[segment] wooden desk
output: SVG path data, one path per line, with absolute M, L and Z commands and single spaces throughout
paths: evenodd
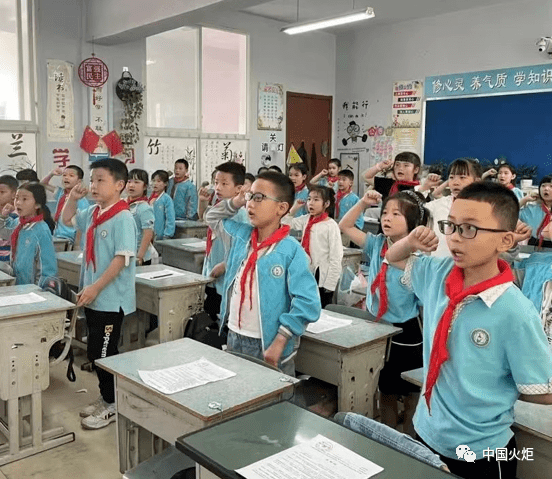
M 205 238 L 207 234 L 207 230 L 208 226 L 203 222 L 199 221 L 187 220 L 175 220 L 175 238 Z
M 10 286 L 15 284 L 15 278 L 1 271 L 0 272 L 0 286 Z
M 198 238 L 180 238 L 176 239 L 155 241 L 155 247 L 162 258 L 163 264 L 169 265 L 180 269 L 193 272 L 198 274 L 202 274 L 203 263 L 205 255 L 205 248 L 198 249 L 192 246 L 198 244 Z
M 58 276 L 66 280 L 69 285 L 78 288 L 80 287 L 80 283 L 81 267 L 83 259 L 83 251 L 70 251 L 66 252 L 57 252 L 56 255 L 58 267 Z
M 114 374 L 116 389 L 118 450 L 121 474 L 162 449 L 161 440 L 174 444 L 177 438 L 183 434 L 195 431 L 285 399 L 292 394 L 296 380 L 260 365 L 186 338 L 126 353 L 96 361 L 96 365 Z M 191 362 L 203 357 L 238 374 L 234 377 L 170 395 L 165 395 L 145 385 L 139 377 L 138 370 L 155 370 Z M 212 409 L 219 403 L 223 410 Z
M 6 286 L 0 290 L 0 296 L 23 294 L 33 292 L 47 300 L 37 303 L 0 307 L 0 399 L 2 403 L 0 418 L 0 431 L 9 441 L 0 447 L 0 466 L 54 447 L 74 441 L 74 433 L 65 433 L 62 427 L 43 432 L 42 417 L 42 391 L 49 387 L 49 350 L 54 343 L 63 338 L 67 311 L 74 309 L 75 305 L 41 289 L 34 285 Z M 24 429 L 24 419 L 27 415 L 25 409 L 29 409 L 31 434 L 26 436 Z
M 325 381 L 338 387 L 338 412 L 354 412 L 372 417 L 374 413 L 374 396 L 376 392 L 380 372 L 384 365 L 387 350 L 392 336 L 401 332 L 401 329 L 390 325 L 373 322 L 324 310 L 327 315 L 354 320 L 350 326 L 345 327 L 319 334 L 305 333 L 302 337 L 296 360 L 296 369 L 303 373 Z
M 344 247 L 343 252 L 342 267 L 350 266 L 355 273 L 357 272 L 360 265 L 361 260 L 362 250 L 354 248 Z
M 382 472 L 377 475 L 377 479 L 394 479 L 407 477 L 411 479 L 442 479 L 456 477 L 444 471 L 429 465 L 354 432 L 340 425 L 287 402 L 282 402 L 228 421 L 205 430 L 185 434 L 177 439 L 176 448 L 198 463 L 196 477 L 203 479 L 216 477 L 224 479 L 238 479 L 242 477 L 234 471 L 289 448 L 310 440 L 320 434 L 340 444 L 384 468 Z
M 53 240 L 55 251 L 58 252 L 70 251 L 72 248 L 72 242 L 68 239 L 54 237 Z
M 552 408 L 548 405 L 540 405 L 517 400 L 514 406 L 514 422 L 513 427 L 516 437 L 516 448 L 519 452 L 524 448 L 532 448 L 534 453 L 534 461 L 518 461 L 517 476 L 524 479 L 552 479 Z M 423 386 L 423 367 L 401 373 L 402 378 L 421 387 Z
M 159 326 L 159 339 L 161 343 L 183 338 L 186 320 L 192 315 L 202 310 L 204 301 L 205 285 L 213 280 L 192 272 L 181 270 L 164 264 L 136 267 L 136 274 L 165 270 L 176 271 L 184 275 L 153 280 L 148 280 L 136 277 L 136 304 L 137 310 L 157 315 Z M 175 241 L 184 241 L 180 239 Z

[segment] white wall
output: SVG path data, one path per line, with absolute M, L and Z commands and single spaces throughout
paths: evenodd
M 547 59 L 537 51 L 535 43 L 539 37 L 552 35 L 552 3 L 548 0 L 527 0 L 517 2 L 469 10 L 390 25 L 372 26 L 367 21 L 365 29 L 337 37 L 336 86 L 337 84 L 336 105 L 347 99 L 368 99 L 370 103 L 368 124 L 390 125 L 391 121 L 392 81 L 422 79 L 427 76 L 546 63 Z

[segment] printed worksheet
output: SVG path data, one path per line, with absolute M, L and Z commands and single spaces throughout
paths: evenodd
M 317 334 L 333 330 L 339 328 L 348 326 L 352 324 L 352 320 L 349 320 L 332 316 L 328 314 L 322 309 L 319 319 L 313 323 L 309 323 L 306 329 L 309 333 Z
M 35 293 L 30 293 L 26 294 L 22 294 L 6 296 L 0 296 L 0 307 L 17 305 L 24 304 L 29 304 L 46 301 L 46 298 L 42 297 Z

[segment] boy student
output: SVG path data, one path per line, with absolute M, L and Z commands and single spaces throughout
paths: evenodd
M 258 175 L 249 192 L 242 191 L 232 199 L 223 201 L 209 210 L 205 215 L 206 221 L 213 230 L 220 228 L 221 234 L 227 237 L 230 245 L 223 289 L 221 309 L 221 330 L 227 322 L 229 330 L 227 345 L 229 351 L 235 351 L 261 359 L 279 368 L 288 375 L 294 375 L 294 356 L 307 323 L 317 321 L 321 310 L 318 287 L 314 277 L 310 271 L 308 257 L 301 245 L 289 235 L 290 226 L 281 226 L 281 218 L 287 214 L 294 200 L 294 185 L 288 177 L 278 172 L 268 171 Z M 229 219 L 245 204 L 252 225 L 238 223 Z
M 2 211 L 6 205 L 13 205 L 18 187 L 18 181 L 12 175 L 2 175 L 0 178 L 0 211 Z M 11 240 L 11 237 L 13 230 L 3 227 L 0 230 L 0 262 L 10 263 Z M 12 212 L 9 216 L 15 219 L 18 216 Z
M 16 174 L 16 179 L 18 180 L 19 184 L 20 185 L 21 185 L 28 182 L 39 182 L 39 179 L 35 170 L 31 169 L 25 169 L 18 171 Z
M 187 160 L 183 159 L 179 159 L 175 161 L 174 170 L 174 176 L 169 181 L 167 190 L 174 202 L 176 219 L 181 219 L 193 220 L 197 219 L 198 197 L 195 186 L 188 175 L 189 164 Z
M 214 281 L 206 287 L 206 298 L 204 304 L 204 309 L 214 321 L 218 322 L 224 281 L 225 263 L 225 257 L 229 244 L 224 244 L 224 237 L 220 238 L 220 233 L 208 227 L 206 251 L 202 274 L 213 277 Z M 234 162 L 226 162 L 216 166 L 214 184 L 215 189 L 213 199 L 210 191 L 206 188 L 199 189 L 199 215 L 202 220 L 211 197 L 214 204 L 233 198 L 239 194 L 244 184 L 246 173 L 244 166 Z M 248 224 L 247 214 L 244 208 L 240 208 L 233 217 L 233 220 Z
M 88 341 L 87 354 L 90 361 L 118 354 L 117 348 L 123 317 L 135 311 L 135 284 L 136 226 L 127 202 L 120 198 L 121 193 L 125 188 L 129 173 L 124 163 L 116 159 L 106 158 L 91 163 L 90 197 L 97 203 L 85 210 L 77 211 L 77 202 L 87 194 L 87 190 L 81 183 L 73 187 L 62 212 L 62 220 L 66 225 L 73 224 L 83 233 L 85 240 L 82 269 L 83 288 L 79 293 L 77 306 L 84 306 L 88 331 Z M 87 429 L 99 429 L 115 421 L 114 376 L 97 367 L 101 397 L 96 402 L 82 410 L 80 414 L 83 418 L 80 424 Z
M 424 379 L 423 398 L 419 401 L 414 419 L 415 431 L 427 445 L 439 454 L 452 473 L 467 478 L 483 477 L 507 479 L 516 477 L 516 443 L 511 429 L 514 403 L 517 399 L 542 404 L 552 404 L 552 357 L 537 310 L 513 283 L 514 277 L 510 268 L 499 256 L 513 247 L 518 238 L 515 232 L 519 207 L 514 193 L 499 184 L 476 182 L 459 192 L 446 220 L 440 221 L 439 227 L 445 236 L 452 257 L 410 256 L 417 251 L 433 251 L 439 239 L 431 229 L 421 226 L 389 248 L 386 257 L 390 264 L 406 271 L 403 280 L 412 289 L 424 307 Z M 473 464 L 457 457 L 457 448 L 462 445 L 475 453 L 476 460 Z M 507 448 L 507 462 L 493 456 L 496 448 Z
M 352 188 L 354 181 L 354 174 L 351 170 L 345 169 L 338 172 L 338 189 L 335 200 L 335 212 L 334 217 L 338 224 L 348 211 L 359 201 L 359 197 L 354 193 L 352 192 Z M 355 225 L 358 229 L 362 230 L 364 226 L 364 219 L 362 215 L 355 221 Z
M 84 177 L 84 173 L 82 169 L 75 165 L 70 165 L 63 169 L 58 167 L 51 171 L 47 176 L 43 178 L 41 182 L 48 191 L 54 192 L 54 197 L 56 201 L 56 207 L 54 217 L 56 225 L 53 235 L 55 237 L 69 239 L 73 244 L 81 242 L 76 242 L 76 232 L 75 228 L 66 225 L 60 220 L 62 210 L 73 187 L 80 183 Z M 58 188 L 48 185 L 53 176 L 62 176 L 62 188 Z M 86 198 L 81 198 L 76 205 L 79 211 L 89 208 L 90 204 Z

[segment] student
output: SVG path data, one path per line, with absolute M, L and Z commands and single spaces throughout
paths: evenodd
M 213 277 L 214 281 L 206 286 L 204 308 L 214 321 L 219 322 L 218 317 L 220 311 L 226 266 L 225 259 L 229 245 L 219 231 L 208 227 L 206 253 L 202 271 L 202 275 Z M 241 192 L 245 179 L 245 167 L 235 162 L 227 162 L 217 165 L 214 184 L 215 188 L 215 198 L 211 198 L 213 206 L 224 200 L 233 198 Z M 201 189 L 199 196 L 200 200 L 199 207 L 200 218 L 203 219 L 208 206 L 210 195 L 206 189 Z M 244 208 L 240 208 L 234 216 L 234 220 L 243 223 L 248 223 L 247 214 Z
M 147 196 L 148 182 L 148 174 L 145 170 L 139 169 L 134 169 L 129 172 L 129 177 L 126 187 L 129 209 L 136 223 L 137 243 L 136 262 L 137 266 L 150 265 L 152 256 L 152 245 L 154 234 L 154 228 L 155 218 L 152 206 L 149 204 Z
M 339 222 L 352 207 L 359 202 L 359 198 L 356 194 L 352 192 L 352 188 L 354 181 L 354 173 L 350 170 L 347 169 L 339 171 L 338 175 L 338 191 L 336 195 L 335 216 L 336 221 Z M 364 226 L 364 219 L 362 215 L 360 215 L 355 222 L 355 225 L 361 232 Z
M 166 193 L 166 189 L 169 182 L 169 176 L 167 172 L 163 170 L 157 170 L 152 175 L 152 193 L 147 202 L 153 207 L 155 223 L 154 221 L 154 228 L 155 238 L 159 240 L 168 239 L 172 238 L 175 233 L 175 213 L 173 200 Z
M 75 165 L 70 165 L 64 169 L 60 168 L 56 168 L 50 172 L 47 176 L 43 178 L 41 182 L 47 190 L 54 192 L 54 198 L 56 201 L 56 207 L 54 217 L 55 224 L 54 237 L 60 238 L 69 239 L 73 245 L 81 242 L 76 239 L 76 230 L 72 227 L 64 225 L 60 218 L 63 207 L 72 188 L 83 180 L 84 176 L 83 170 L 79 167 Z M 53 176 L 62 176 L 62 188 L 51 187 L 49 184 Z M 86 198 L 82 198 L 77 205 L 78 210 L 83 210 L 88 208 L 90 204 Z
M 381 194 L 370 189 L 359 202 L 349 210 L 339 225 L 342 231 L 361 248 L 369 261 L 368 288 L 366 298 L 366 308 L 376 317 L 397 325 L 404 331 L 392 339 L 391 353 L 381 372 L 378 385 L 381 393 L 382 422 L 395 429 L 398 423 L 398 401 L 402 395 L 405 409 L 404 432 L 414 435 L 412 421 L 419 395 L 419 388 L 400 378 L 402 372 L 422 366 L 422 335 L 419 318 L 419 306 L 415 295 L 403 287 L 401 283 L 402 272 L 395 268 L 389 268 L 384 259 L 385 254 L 390 246 L 406 236 L 419 225 L 428 225 L 429 213 L 424 206 L 425 202 L 422 194 L 410 190 L 406 190 L 387 197 L 382 203 L 381 226 L 383 233 L 375 235 L 361 231 L 354 227 L 354 222 L 364 209 L 381 201 Z
M 255 180 L 255 176 L 254 175 L 250 173 L 246 173 L 245 178 L 244 185 L 244 189 L 245 187 L 246 191 L 249 191 L 252 185 Z
M 516 196 L 519 202 L 524 196 L 524 194 L 521 189 L 515 187 L 516 173 L 515 168 L 511 165 L 507 163 L 502 163 L 498 169 L 497 176 L 498 182 L 502 185 L 512 190 Z
M 551 217 L 552 197 L 552 175 L 547 175 L 540 180 L 538 193 L 525 196 L 520 201 L 520 208 L 519 219 L 532 228 L 532 236 L 528 243 L 531 245 L 536 245 L 540 247 L 552 247 L 552 241 L 544 238 L 542 233 L 550 222 Z
M 22 185 L 28 182 L 39 182 L 39 179 L 35 170 L 31 169 L 22 169 L 16 173 L 16 178 L 19 182 L 19 185 Z
M 335 290 L 341 274 L 342 268 L 343 249 L 339 227 L 333 218 L 334 212 L 334 194 L 333 189 L 323 186 L 316 185 L 310 187 L 306 205 L 308 214 L 297 217 L 294 213 L 304 206 L 296 201 L 287 216 L 282 219 L 282 223 L 290 225 L 291 229 L 302 231 L 301 243 L 310 259 L 310 268 L 318 283 L 322 309 L 332 303 Z
M 174 203 L 176 219 L 193 220 L 197 219 L 198 198 L 196 189 L 188 174 L 189 165 L 187 160 L 183 159 L 179 159 L 175 161 L 174 170 L 174 177 L 169 180 L 168 191 Z
M 336 193 L 338 190 L 338 173 L 341 168 L 341 161 L 336 158 L 332 158 L 328 163 L 328 168 L 323 170 L 311 179 L 310 184 L 315 185 L 319 185 L 329 187 L 333 189 Z
M 228 350 L 242 353 L 258 358 L 278 367 L 286 374 L 294 375 L 294 356 L 307 323 L 318 320 L 321 308 L 317 284 L 309 268 L 307 255 L 298 242 L 288 235 L 290 226 L 281 226 L 281 219 L 289 211 L 294 199 L 294 185 L 288 177 L 280 173 L 268 171 L 259 175 L 249 192 L 242 191 L 233 199 L 220 202 L 206 213 L 206 222 L 215 230 L 220 224 L 222 232 L 230 242 L 221 306 L 221 329 L 228 323 Z M 228 219 L 246 204 L 251 226 Z
M 258 169 L 257 174 L 258 175 L 266 171 L 269 171 L 269 168 L 264 166 L 263 166 Z
M 6 205 L 13 205 L 17 189 L 19 184 L 15 177 L 8 175 L 2 175 L 0 178 L 0 211 L 2 211 Z M 5 227 L 0 227 L 0 262 L 9 263 L 10 259 L 11 243 L 11 230 Z M 12 219 L 16 219 L 17 215 L 13 212 L 8 214 Z
M 300 207 L 293 213 L 295 217 L 301 216 L 307 214 L 307 210 L 304 205 L 309 195 L 309 191 L 306 184 L 308 169 L 304 163 L 295 163 L 290 165 L 288 172 L 288 175 L 295 187 L 295 201 L 300 201 L 301 203 Z
M 282 172 L 281 168 L 276 165 L 272 165 L 267 169 L 270 171 L 275 171 L 281 173 L 282 173 Z
M 79 293 L 77 306 L 83 306 L 88 330 L 87 355 L 90 361 L 119 354 L 117 348 L 124 316 L 134 312 L 136 308 L 135 283 L 136 268 L 134 258 L 137 250 L 136 235 L 136 225 L 126 201 L 120 199 L 128 178 L 128 172 L 124 163 L 117 159 L 107 158 L 91 163 L 91 176 L 90 187 L 91 197 L 97 203 L 86 210 L 77 211 L 77 201 L 86 196 L 88 190 L 80 183 L 72 189 L 62 212 L 62 221 L 67 225 L 74 221 L 75 227 L 83 233 L 85 240 L 82 269 L 82 278 L 83 288 Z M 82 425 L 84 429 L 97 429 L 105 427 L 116 419 L 114 380 L 112 375 L 100 368 L 96 368 L 101 396 L 98 400 L 81 411 Z
M 46 221 L 50 218 L 50 212 L 46 205 L 46 192 L 42 184 L 34 182 L 22 184 L 16 192 L 14 205 L 7 203 L 2 211 L 3 226 L 14 231 L 11 237 L 11 264 L 16 280 L 16 284 L 36 284 L 41 287 L 45 285 L 48 278 L 57 276 L 57 264 L 51 231 Z M 10 217 L 10 213 L 15 212 L 19 218 Z
M 477 182 L 459 192 L 447 218 L 439 224 L 453 257 L 410 256 L 418 250 L 431 251 L 437 247 L 438 238 L 431 229 L 420 226 L 390 248 L 385 256 L 390 264 L 405 270 L 404 283 L 412 289 L 424 307 L 424 398 L 419 401 L 414 420 L 415 429 L 420 438 L 443 459 L 452 473 L 467 478 L 481 477 L 512 479 L 516 477 L 515 441 L 512 430 L 514 402 L 518 399 L 541 404 L 552 404 L 552 357 L 538 314 L 532 304 L 513 283 L 514 277 L 508 265 L 498 257 L 513 247 L 517 240 L 514 232 L 518 219 L 518 201 L 511 191 L 498 184 Z M 476 454 L 475 464 L 457 459 L 456 448 L 463 444 Z M 484 451 L 507 448 L 508 462 L 484 458 Z
M 451 194 L 429 202 L 424 205 L 430 212 L 432 219 L 433 230 L 439 239 L 439 243 L 437 249 L 432 255 L 441 257 L 450 255 L 445 237 L 439 229 L 438 222 L 447 219 L 451 206 L 453 202 L 462 189 L 472 183 L 481 179 L 481 167 L 479 163 L 472 159 L 462 158 L 454 161 L 450 164 L 448 172 L 448 187 L 450 188 Z

